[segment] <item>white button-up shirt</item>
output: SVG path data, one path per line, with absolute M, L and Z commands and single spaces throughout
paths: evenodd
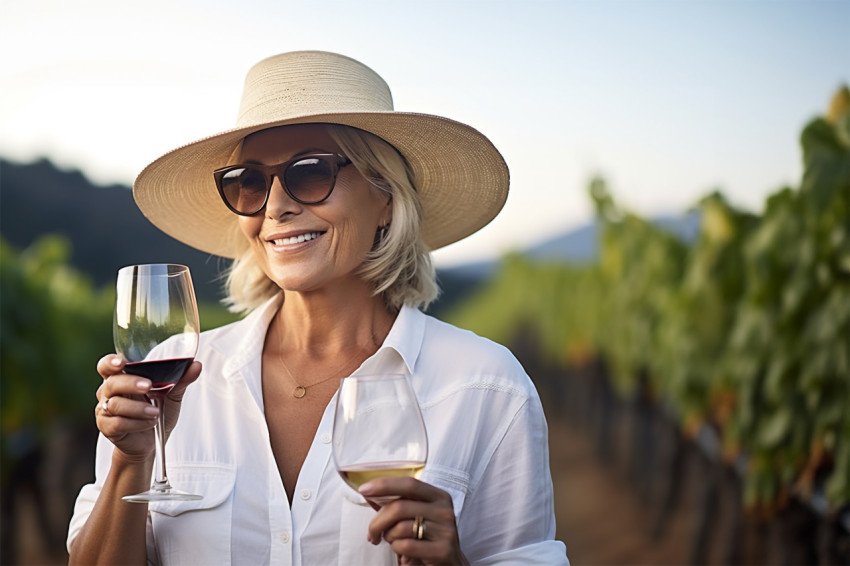
M 261 378 L 262 349 L 267 328 L 281 302 L 279 296 L 237 323 L 203 333 L 197 359 L 203 362 L 202 375 L 185 393 L 178 423 L 167 442 L 168 477 L 176 489 L 204 495 L 201 501 L 150 503 L 147 533 L 148 562 L 155 564 L 396 565 L 396 557 L 385 541 L 375 547 L 367 541 L 367 527 L 376 512 L 336 472 L 330 450 L 335 397 L 326 409 L 300 473 L 292 502 L 288 501 L 271 447 L 264 411 Z M 429 457 L 421 479 L 448 492 L 452 496 L 462 550 L 473 564 L 568 565 L 564 544 L 555 539 L 552 483 L 549 468 L 546 422 L 536 390 L 519 363 L 506 348 L 440 321 L 409 307 L 403 307 L 381 348 L 354 373 L 408 372 L 422 409 L 429 439 Z M 82 487 L 69 528 L 68 547 L 87 519 L 110 468 L 112 444 L 102 436 L 98 441 L 95 483 Z

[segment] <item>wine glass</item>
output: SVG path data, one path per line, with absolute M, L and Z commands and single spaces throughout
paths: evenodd
M 172 488 L 166 475 L 164 426 L 165 420 L 164 399 L 193 360 L 197 350 L 199 338 L 198 311 L 191 277 L 188 267 L 174 264 L 148 264 L 123 267 L 117 272 L 116 299 L 113 326 L 113 335 L 116 352 L 126 358 L 125 372 L 151 379 L 152 385 L 145 398 L 160 410 L 155 428 L 155 478 L 149 491 L 123 497 L 124 501 L 139 502 L 170 500 L 199 500 L 202 496 L 185 493 Z
M 407 476 L 419 478 L 426 463 L 428 448 L 427 434 L 418 402 L 407 376 L 402 374 L 385 375 L 359 375 L 342 379 L 337 398 L 333 432 L 333 455 L 338 472 L 348 485 L 357 491 L 362 484 L 375 478 Z M 375 505 L 384 505 L 396 497 L 369 498 Z

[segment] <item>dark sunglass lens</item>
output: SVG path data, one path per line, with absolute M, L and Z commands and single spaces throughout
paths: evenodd
M 332 166 L 325 158 L 313 157 L 307 157 L 291 164 L 284 173 L 284 184 L 294 198 L 305 203 L 314 203 L 325 199 L 329 194 L 332 188 L 334 179 Z
M 228 203 L 235 209 L 244 213 L 254 213 L 262 207 L 266 197 L 267 190 L 265 177 L 260 171 L 247 167 L 240 167 L 227 172 L 221 179 L 222 190 Z

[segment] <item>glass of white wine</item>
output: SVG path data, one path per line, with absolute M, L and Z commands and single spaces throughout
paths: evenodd
M 407 376 L 402 374 L 352 376 L 342 379 L 337 398 L 333 432 L 333 455 L 337 469 L 343 479 L 355 490 L 365 483 L 375 478 L 407 476 L 419 478 L 426 463 L 428 451 L 427 434 L 418 401 Z M 377 505 L 384 505 L 395 497 L 369 499 Z

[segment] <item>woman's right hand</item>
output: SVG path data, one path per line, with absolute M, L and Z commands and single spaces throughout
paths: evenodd
M 157 421 L 158 411 L 145 397 L 151 386 L 151 381 L 146 378 L 124 373 L 125 360 L 120 355 L 110 354 L 100 359 L 96 369 L 104 380 L 97 392 L 98 405 L 95 410 L 97 426 L 101 433 L 114 444 L 118 452 L 127 460 L 143 462 L 152 459 L 155 449 L 153 428 Z M 195 360 L 188 368 L 180 380 L 168 394 L 164 404 L 166 437 L 176 424 L 183 395 L 187 387 L 199 377 L 202 365 Z M 107 401 L 106 408 L 103 401 Z

